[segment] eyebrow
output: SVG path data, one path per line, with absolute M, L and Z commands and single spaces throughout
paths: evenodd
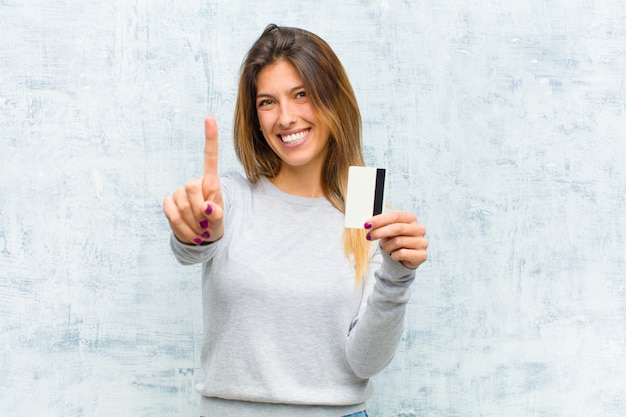
M 303 85 L 299 85 L 297 86 L 292 88 L 288 91 L 290 95 L 291 94 L 292 94 L 299 90 L 303 89 L 306 87 Z M 268 93 L 260 93 L 256 96 L 257 99 L 261 98 L 272 97 L 274 96 Z

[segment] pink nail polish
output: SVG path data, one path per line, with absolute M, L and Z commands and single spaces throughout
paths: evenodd
M 197 236 L 194 240 L 194 244 L 195 243 L 198 245 L 202 244 L 202 239 L 198 237 Z
M 206 207 L 205 213 L 208 215 L 212 214 L 213 210 L 212 206 L 209 204 L 207 204 L 207 209 Z
M 206 219 L 202 219 L 199 223 L 201 228 L 203 229 L 207 229 L 209 227 L 209 223 Z
M 369 241 L 373 240 L 372 239 L 372 238 L 370 234 L 371 233 L 367 233 L 366 235 L 366 239 Z
M 209 239 L 211 236 L 210 232 L 208 231 L 204 231 L 202 234 L 202 235 L 205 239 Z
M 367 229 L 369 229 L 373 227 L 373 224 L 371 222 L 367 222 L 364 224 L 364 228 Z

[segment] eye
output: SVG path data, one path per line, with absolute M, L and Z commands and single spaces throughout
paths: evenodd
M 296 93 L 296 98 L 303 98 L 307 97 L 307 95 L 305 91 L 303 90 Z
M 273 101 L 269 99 L 263 99 L 258 102 L 257 105 L 258 108 L 267 106 L 273 104 Z

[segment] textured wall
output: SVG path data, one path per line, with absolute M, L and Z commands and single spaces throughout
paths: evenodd
M 222 171 L 237 169 L 230 135 L 238 66 L 246 50 L 269 22 L 304 27 L 325 37 L 343 60 L 361 103 L 368 163 L 390 168 L 390 203 L 417 213 L 430 232 L 430 260 L 421 269 L 409 310 L 406 333 L 395 361 L 376 380 L 376 393 L 370 408 L 374 416 L 624 416 L 626 405 L 626 2 L 605 0 L 332 1 L 286 6 L 284 1 L 104 1 L 0 0 L 0 405 L 1 416 L 195 416 L 201 333 L 200 268 L 179 266 L 169 253 L 167 224 L 161 212 L 162 197 L 201 171 L 204 115 L 212 112 L 221 123 Z

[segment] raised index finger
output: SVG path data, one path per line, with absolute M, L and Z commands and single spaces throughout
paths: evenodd
M 214 117 L 208 115 L 205 119 L 205 136 L 204 159 L 204 170 L 203 177 L 212 176 L 218 176 L 218 134 L 217 123 Z

